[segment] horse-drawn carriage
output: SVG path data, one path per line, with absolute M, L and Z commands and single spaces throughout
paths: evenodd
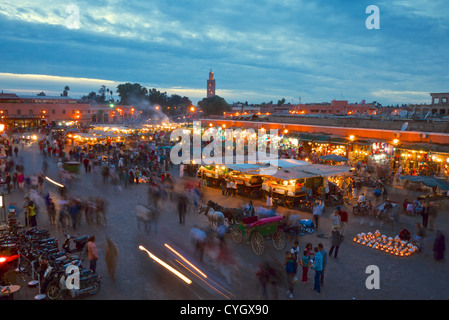
M 244 219 L 237 224 L 232 225 L 230 229 L 232 239 L 236 243 L 240 243 L 246 238 L 248 239 L 255 254 L 260 255 L 264 254 L 265 244 L 265 240 L 271 240 L 275 248 L 280 251 L 286 248 L 286 238 L 282 229 L 283 223 L 283 216 L 276 216 L 258 219 L 257 215 Z

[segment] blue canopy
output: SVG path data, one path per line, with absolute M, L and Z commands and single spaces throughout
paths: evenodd
M 341 156 L 333 154 L 327 154 L 329 155 L 320 156 L 319 159 L 325 161 L 330 161 L 343 162 L 347 162 L 348 160 L 348 158 Z
M 401 179 L 406 179 L 413 182 L 420 182 L 424 185 L 430 187 L 437 187 L 443 190 L 449 190 L 449 182 L 444 180 L 433 177 L 427 176 L 415 176 L 408 175 L 404 176 L 401 176 Z

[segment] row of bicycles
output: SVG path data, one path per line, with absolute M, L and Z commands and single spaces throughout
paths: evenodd
M 90 269 L 82 267 L 83 257 L 86 253 L 88 238 L 87 236 L 74 237 L 64 232 L 65 239 L 60 247 L 57 239 L 51 236 L 48 230 L 35 227 L 20 227 L 14 219 L 10 219 L 8 225 L 1 226 L 0 235 L 0 284 L 4 286 L 15 285 L 34 287 L 38 287 L 40 293 L 34 298 L 54 300 L 64 299 L 69 296 L 73 298 L 86 294 L 93 295 L 99 293 L 101 286 L 101 277 Z

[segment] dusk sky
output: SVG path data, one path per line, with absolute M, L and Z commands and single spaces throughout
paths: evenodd
M 283 98 L 295 104 L 301 99 L 302 103 L 325 102 L 342 99 L 352 102 L 377 101 L 384 105 L 410 103 L 430 103 L 430 92 L 449 92 L 449 0 L 376 1 L 282 0 L 235 1 L 231 0 L 168 0 L 164 1 L 112 0 L 86 1 L 17 0 L 11 1 L 0 0 L 0 91 L 34 95 L 42 91 L 49 95 L 60 95 L 66 85 L 70 86 L 69 96 L 77 98 L 99 89 L 102 84 L 115 92 L 117 84 L 131 82 L 172 94 L 187 96 L 195 103 L 206 96 L 206 82 L 210 68 L 215 73 L 217 93 L 228 102 L 246 101 L 250 103 L 275 102 Z M 372 13 L 366 13 L 366 8 L 372 4 L 379 8 L 379 29 L 367 29 L 365 22 Z M 73 11 L 66 11 L 72 5 L 79 9 L 79 28 L 73 28 L 77 21 Z

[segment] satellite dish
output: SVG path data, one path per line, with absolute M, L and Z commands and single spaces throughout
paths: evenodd
M 406 130 L 408 126 L 408 122 L 405 122 L 401 127 L 401 131 L 405 131 Z

